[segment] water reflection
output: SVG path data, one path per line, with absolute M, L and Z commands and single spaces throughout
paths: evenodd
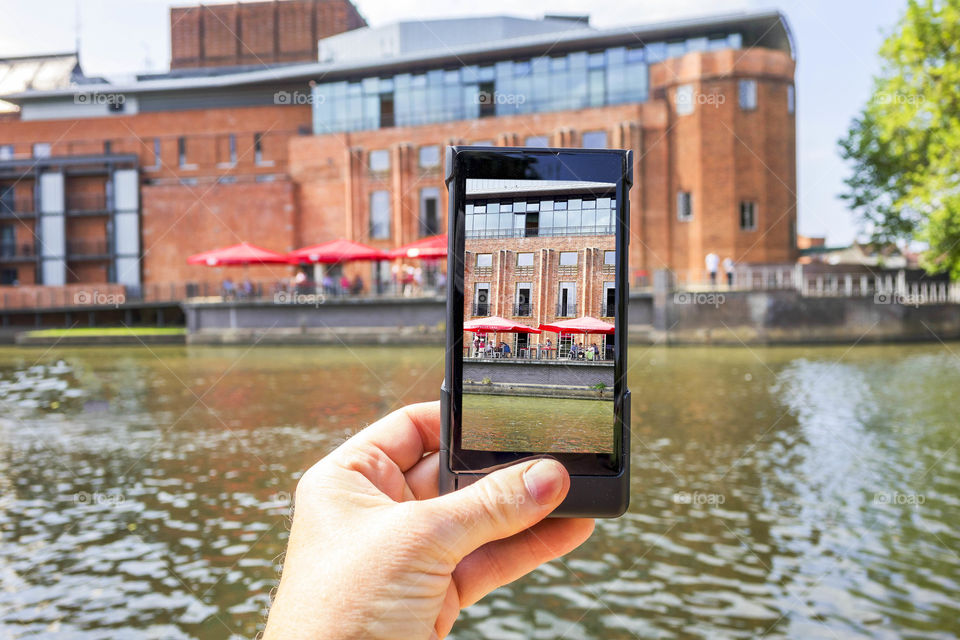
M 953 637 L 960 632 L 960 541 L 958 537 L 960 458 L 956 389 L 960 380 L 960 360 L 939 346 L 799 349 L 632 349 L 630 383 L 634 393 L 633 503 L 626 517 L 601 522 L 593 539 L 573 554 L 494 594 L 465 612 L 453 635 L 460 640 L 484 638 L 785 637 Z M 276 561 L 286 541 L 289 495 L 303 469 L 360 428 L 398 405 L 436 397 L 442 375 L 441 348 L 206 349 L 170 347 L 161 349 L 0 350 L 0 628 L 10 638 L 44 636 L 56 631 L 75 637 L 212 638 L 256 635 L 277 576 Z

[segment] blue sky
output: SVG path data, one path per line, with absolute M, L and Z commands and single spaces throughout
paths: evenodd
M 827 235 L 830 244 L 849 243 L 857 233 L 857 222 L 837 196 L 843 189 L 842 179 L 849 171 L 837 153 L 836 142 L 869 96 L 873 75 L 880 71 L 876 53 L 884 37 L 892 31 L 905 6 L 905 0 L 784 0 L 778 3 L 754 0 L 594 0 L 588 3 L 574 0 L 487 0 L 481 3 L 458 0 L 354 0 L 363 15 L 374 26 L 401 19 L 418 19 L 502 13 L 535 18 L 545 13 L 589 13 L 594 26 L 607 27 L 748 9 L 779 9 L 787 16 L 797 46 L 798 190 L 799 233 L 810 235 Z M 196 3 L 155 0 L 2 0 L 4 20 L 0 22 L 0 56 L 73 50 L 76 36 L 76 15 L 80 15 L 80 54 L 86 74 L 106 75 L 165 69 L 169 58 L 169 6 Z

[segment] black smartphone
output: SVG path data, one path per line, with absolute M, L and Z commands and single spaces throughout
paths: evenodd
M 552 516 L 617 517 L 626 510 L 629 500 L 629 444 L 630 394 L 626 383 L 629 211 L 628 193 L 632 182 L 632 152 L 628 150 L 571 149 L 448 146 L 445 179 L 449 195 L 446 360 L 442 399 L 440 493 L 449 493 L 497 469 L 529 458 L 550 457 L 563 463 L 571 475 L 571 491 Z

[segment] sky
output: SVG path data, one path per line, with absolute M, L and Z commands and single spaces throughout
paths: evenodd
M 371 27 L 399 20 L 501 14 L 537 18 L 546 13 L 589 13 L 592 26 L 603 28 L 746 10 L 776 9 L 785 14 L 794 36 L 797 60 L 796 72 L 798 172 L 798 228 L 802 235 L 826 236 L 830 245 L 848 244 L 859 235 L 859 223 L 838 196 L 844 189 L 843 179 L 850 171 L 839 155 L 837 143 L 870 95 L 873 77 L 880 69 L 877 52 L 884 38 L 893 31 L 907 0 L 765 0 L 551 0 L 486 0 L 481 3 L 464 0 L 353 0 Z M 0 57 L 75 50 L 78 32 L 81 64 L 87 75 L 123 76 L 142 71 L 167 69 L 169 58 L 169 7 L 198 2 L 159 0 L 0 0 Z

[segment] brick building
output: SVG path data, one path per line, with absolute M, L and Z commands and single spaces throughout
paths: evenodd
M 489 316 L 500 316 L 533 328 L 556 320 L 587 315 L 600 318 L 612 323 L 615 305 L 615 185 L 605 183 L 583 183 L 539 180 L 515 181 L 468 180 L 465 219 L 464 320 Z M 553 335 L 539 336 L 520 333 L 499 335 L 500 340 L 511 339 L 514 352 Z M 569 335 L 562 337 L 559 355 L 564 355 L 571 339 Z
M 442 149 L 448 144 L 612 147 L 634 149 L 630 265 L 635 278 L 659 268 L 696 273 L 710 251 L 743 263 L 782 263 L 795 261 L 796 192 L 793 46 L 785 19 L 778 13 L 762 12 L 615 29 L 594 29 L 583 19 L 547 17 L 539 21 L 505 17 L 401 23 L 375 29 L 361 28 L 320 39 L 314 63 L 288 64 L 275 57 L 248 66 L 242 51 L 214 55 L 212 48 L 174 43 L 173 71 L 116 84 L 76 77 L 68 87 L 25 90 L 1 96 L 19 111 L 0 120 L 0 283 L 26 285 L 110 282 L 166 290 L 191 282 L 219 282 L 225 271 L 185 264 L 186 255 L 246 239 L 280 252 L 342 236 L 388 249 L 446 229 L 446 199 L 442 173 Z M 332 24 L 319 19 L 334 0 L 228 4 L 242 26 L 246 8 L 268 4 L 276 17 L 309 5 L 318 35 L 355 27 L 352 10 L 338 9 Z M 289 276 L 287 267 L 260 267 L 249 272 L 255 280 Z M 368 280 L 371 265 L 357 265 Z

